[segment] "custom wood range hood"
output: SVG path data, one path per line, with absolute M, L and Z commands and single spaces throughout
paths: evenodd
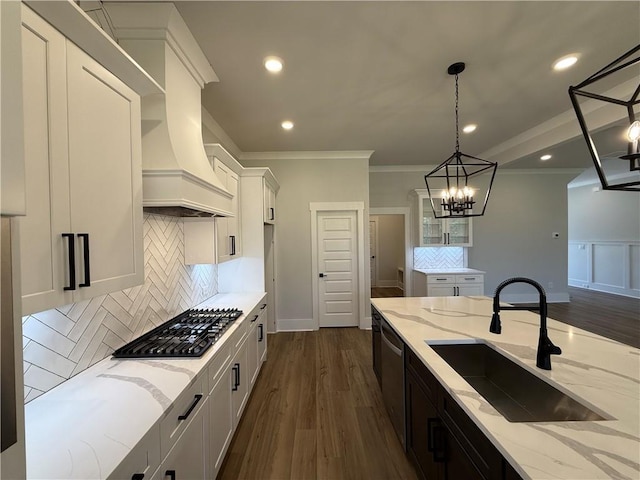
M 164 89 L 164 93 L 148 95 L 142 98 L 142 146 L 143 208 L 147 211 L 175 216 L 230 216 L 232 197 L 215 174 L 204 150 L 201 126 L 201 91 L 205 84 L 219 80 L 173 3 L 104 3 L 104 8 L 109 16 L 119 45 L 145 69 Z

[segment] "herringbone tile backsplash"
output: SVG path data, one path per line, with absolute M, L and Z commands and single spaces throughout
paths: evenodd
M 217 265 L 185 266 L 183 224 L 180 218 L 145 214 L 144 227 L 145 284 L 140 286 L 47 311 L 23 317 L 23 347 L 24 361 L 25 403 L 37 397 L 111 354 L 114 350 L 168 319 L 216 294 L 218 290 Z
M 465 251 L 463 247 L 418 247 L 414 249 L 414 268 L 419 269 L 432 269 L 465 268 Z

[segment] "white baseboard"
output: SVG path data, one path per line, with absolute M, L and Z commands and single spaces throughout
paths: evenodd
M 525 303 L 529 303 L 534 304 L 539 301 L 539 295 L 536 293 L 529 294 L 509 294 L 501 295 L 500 298 L 501 301 L 514 304 Z M 561 292 L 557 293 L 547 293 L 547 303 L 567 303 L 570 301 L 568 292 Z
M 371 316 L 367 317 L 364 317 L 360 324 L 359 328 L 363 330 L 369 330 L 371 329 L 372 319 L 371 321 Z
M 576 281 L 569 279 L 569 286 L 590 290 L 619 295 L 634 298 L 640 298 L 640 291 L 636 290 L 628 289 L 621 287 L 614 286 L 595 283 L 589 283 L 582 281 Z
M 277 331 L 280 332 L 303 331 L 309 331 L 318 330 L 318 326 L 315 321 L 311 318 L 307 319 L 277 319 Z

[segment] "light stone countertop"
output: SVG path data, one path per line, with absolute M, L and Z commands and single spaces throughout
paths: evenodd
M 487 272 L 469 268 L 440 268 L 438 269 L 414 269 L 414 271 L 428 275 L 435 275 L 458 274 L 483 274 Z
M 31 479 L 100 479 L 108 477 L 146 433 L 160 420 L 182 392 L 208 364 L 250 312 L 264 297 L 265 293 L 244 293 L 240 294 L 217 294 L 194 308 L 239 308 L 245 313 L 225 331 L 222 338 L 211 346 L 201 358 L 119 359 L 108 357 L 27 404 L 25 410 L 27 477 Z
M 493 299 L 486 297 L 401 297 L 397 298 L 374 298 L 371 302 L 511 464 L 524 478 L 581 480 L 614 478 L 636 480 L 640 479 L 640 350 L 548 318 L 548 334 L 553 343 L 562 348 L 562 355 L 551 355 L 552 371 L 541 370 L 535 366 L 540 315 L 525 311 L 501 311 L 502 335 L 489 333 Z M 610 420 L 555 422 L 510 423 L 485 400 L 432 349 L 425 342 L 448 343 L 474 340 L 486 342 L 533 373 Z

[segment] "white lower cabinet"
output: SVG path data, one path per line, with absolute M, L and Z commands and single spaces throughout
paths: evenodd
M 427 296 L 457 296 L 484 295 L 484 274 L 475 274 L 461 275 L 427 275 L 426 282 Z
M 187 425 L 180 437 L 168 454 L 152 478 L 154 480 L 192 480 L 208 478 L 208 471 L 207 467 L 208 457 L 207 447 L 209 431 L 208 424 L 209 409 L 207 404 L 210 400 L 205 398 L 201 406 L 193 413 L 191 421 Z
M 262 363 L 266 357 L 266 341 L 267 303 L 264 297 L 244 318 L 230 337 L 225 340 L 208 364 L 184 390 L 165 414 L 146 434 L 108 478 L 112 479 L 195 480 L 216 478 L 222 465 L 237 426 L 246 406 L 254 382 L 258 375 Z
M 233 436 L 234 430 L 234 418 L 232 406 L 232 393 L 233 379 L 231 383 L 228 379 L 233 378 L 232 371 L 232 364 L 227 363 L 220 377 L 210 393 L 209 404 L 209 462 L 210 466 L 209 477 L 215 479 L 220 469 Z
M 249 388 L 248 355 L 248 346 L 250 342 L 246 340 L 241 345 L 233 358 L 230 373 L 230 377 L 232 389 L 232 405 L 234 429 L 238 425 L 248 399 L 250 391 Z

